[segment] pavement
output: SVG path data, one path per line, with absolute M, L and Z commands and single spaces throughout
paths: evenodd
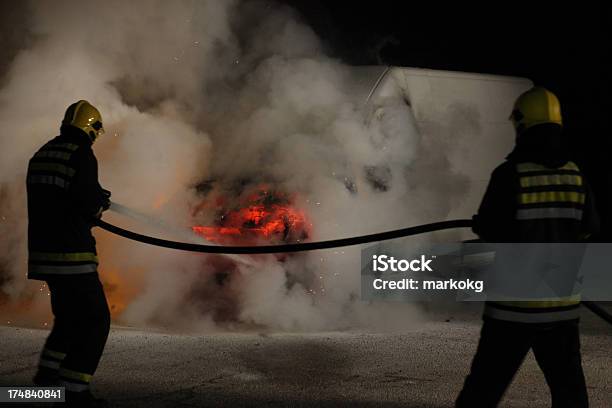
M 255 407 L 260 406 L 285 407 L 327 406 L 376 407 L 451 407 L 466 375 L 478 340 L 480 324 L 479 318 L 457 320 L 440 319 L 419 324 L 412 330 L 401 333 L 335 332 L 325 333 L 224 333 L 204 334 L 174 333 L 119 327 L 112 328 L 106 350 L 94 380 L 93 392 L 108 399 L 112 407 Z M 612 327 L 584 310 L 582 322 L 582 341 L 583 363 L 592 407 L 609 408 L 612 404 Z M 0 386 L 29 385 L 47 330 L 0 326 Z M 543 376 L 530 353 L 506 395 L 501 407 L 550 407 L 548 390 Z

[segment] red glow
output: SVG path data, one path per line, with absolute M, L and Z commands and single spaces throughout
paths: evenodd
M 231 209 L 224 208 L 228 200 L 222 197 L 217 197 L 214 201 L 219 216 L 215 226 L 192 226 L 193 231 L 207 240 L 219 243 L 247 244 L 260 240 L 271 242 L 298 242 L 308 237 L 306 218 L 304 213 L 293 206 L 293 199 L 285 194 L 270 191 L 266 186 L 260 186 L 253 192 L 237 199 L 238 205 Z M 209 207 L 209 203 L 203 202 L 198 206 L 198 210 Z

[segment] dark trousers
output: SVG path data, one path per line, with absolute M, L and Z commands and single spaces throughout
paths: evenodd
M 93 375 L 97 367 L 105 346 L 110 328 L 110 314 L 103 288 L 97 273 L 89 273 L 80 275 L 54 277 L 46 281 L 50 289 L 51 305 L 54 316 L 54 324 L 45 344 L 45 349 L 65 354 L 61 367 L 75 372 Z
M 535 357 L 544 374 L 551 391 L 553 408 L 579 408 L 588 407 L 588 397 L 581 362 L 578 321 L 553 323 L 548 327 L 510 322 L 485 318 L 477 351 L 472 364 L 471 371 L 457 400 L 456 407 L 485 408 L 496 407 L 530 349 L 534 352 Z

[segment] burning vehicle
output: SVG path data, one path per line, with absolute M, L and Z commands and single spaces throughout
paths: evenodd
M 216 191 L 211 191 L 205 187 L 199 186 L 198 191 L 205 196 L 201 203 L 194 208 L 192 215 L 195 219 L 204 213 L 214 213 L 213 226 L 196 225 L 192 227 L 193 232 L 210 241 L 221 244 L 230 245 L 253 245 L 265 242 L 269 244 L 296 243 L 303 241 L 309 237 L 309 225 L 303 211 L 295 206 L 296 197 L 284 192 L 277 190 L 270 184 L 260 184 L 253 187 L 235 189 L 225 195 Z
M 198 193 L 203 199 L 194 207 L 191 215 L 195 224 L 191 227 L 194 233 L 207 241 L 228 246 L 266 245 L 303 242 L 311 236 L 312 225 L 303 210 L 297 207 L 297 196 L 278 189 L 273 184 L 240 182 L 228 189 L 222 189 L 216 182 L 205 182 L 196 187 Z M 202 312 L 210 314 L 215 322 L 237 321 L 240 308 L 241 279 L 244 265 L 235 258 L 214 254 L 202 256 L 202 283 L 193 288 L 187 297 L 189 302 L 195 303 Z M 290 253 L 269 255 L 250 255 L 242 256 L 246 264 L 265 267 L 266 263 L 274 262 L 284 264 L 303 256 L 303 254 Z M 286 274 L 287 290 L 298 282 L 308 291 L 312 290 L 313 274 L 302 270 L 299 275 L 291 273 L 289 268 L 283 268 Z

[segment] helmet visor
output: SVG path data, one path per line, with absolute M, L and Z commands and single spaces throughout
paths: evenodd
M 96 121 L 96 122 L 91 125 L 91 126 L 96 132 L 98 136 L 101 135 L 103 135 L 105 133 L 102 122 L 100 121 Z

